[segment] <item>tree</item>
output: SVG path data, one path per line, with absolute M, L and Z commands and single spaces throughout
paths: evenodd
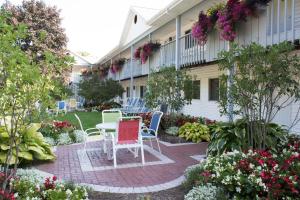
M 4 7 L 6 10 L 12 13 L 11 23 L 16 24 L 22 23 L 27 25 L 28 31 L 28 35 L 22 41 L 22 50 L 26 51 L 30 55 L 36 58 L 37 61 L 45 59 L 45 53 L 50 52 L 57 57 L 61 58 L 66 56 L 67 50 L 67 37 L 61 25 L 60 11 L 54 6 L 48 6 L 42 1 L 31 0 L 27 1 L 24 0 L 21 5 L 18 6 L 10 4 L 5 4 Z
M 22 50 L 26 52 L 40 68 L 41 73 L 46 74 L 52 74 L 52 79 L 57 85 L 63 87 L 55 87 L 53 92 L 56 96 L 61 93 L 59 90 L 64 90 L 66 84 L 66 78 L 71 69 L 69 67 L 62 70 L 60 66 L 54 65 L 49 66 L 44 64 L 44 62 L 47 58 L 47 54 L 51 53 L 55 58 L 60 60 L 58 64 L 66 65 L 64 64 L 74 62 L 73 58 L 68 55 L 67 50 L 67 37 L 61 25 L 60 11 L 54 6 L 48 6 L 43 1 L 31 0 L 26 1 L 24 0 L 21 5 L 15 5 L 8 3 L 2 6 L 5 10 L 11 13 L 12 17 L 8 19 L 9 23 L 13 25 L 22 24 L 26 24 L 28 31 L 26 37 L 22 38 L 18 44 L 20 45 Z
M 100 105 L 108 101 L 109 101 L 118 96 L 122 96 L 124 90 L 120 83 L 111 79 L 105 80 L 101 80 L 99 76 L 100 75 L 94 74 L 89 78 L 83 79 L 79 84 L 79 95 L 83 97 L 89 102 L 95 105 Z
M 300 98 L 299 76 L 300 74 L 300 60 L 299 56 L 292 52 L 294 46 L 286 42 L 266 48 L 255 43 L 245 47 L 240 47 L 232 44 L 232 48 L 228 51 L 221 52 L 219 56 L 220 60 L 220 70 L 229 70 L 234 64 L 235 68 L 235 75 L 232 80 L 233 83 L 231 87 L 232 102 L 235 106 L 234 114 L 244 117 L 248 122 L 248 139 L 249 145 L 255 148 L 264 148 L 266 142 L 266 134 L 267 126 L 277 115 L 280 111 L 294 103 L 299 102 Z M 220 107 L 223 114 L 228 114 L 227 84 L 228 76 L 222 74 L 220 88 L 221 92 Z M 290 125 L 292 126 L 299 122 L 299 117 L 300 109 L 299 107 L 294 122 Z
M 0 35 L 0 104 L 0 113 L 1 125 L 0 138 L 8 135 L 9 139 L 7 153 L 5 153 L 5 161 L 1 168 L 5 174 L 5 179 L 1 188 L 5 189 L 7 185 L 7 181 L 12 177 L 14 170 L 10 170 L 12 162 L 15 171 L 19 163 L 18 156 L 20 145 L 20 136 L 25 128 L 29 123 L 30 114 L 36 109 L 35 104 L 38 100 L 44 105 L 49 105 L 52 101 L 51 96 L 49 96 L 50 91 L 55 91 L 51 74 L 44 74 L 40 73 L 40 65 L 41 63 L 50 70 L 53 70 L 56 65 L 55 71 L 61 72 L 68 67 L 68 63 L 58 58 L 50 52 L 44 52 L 45 59 L 39 63 L 35 62 L 35 58 L 24 52 L 19 44 L 23 40 L 28 37 L 29 31 L 24 24 L 19 24 L 13 25 L 7 22 L 11 20 L 11 15 L 7 14 L 4 10 L 0 10 L 0 24 L 1 28 Z M 3 153 L 0 147 L 0 156 L 3 157 Z
M 186 104 L 190 103 L 192 99 L 192 81 L 190 76 L 186 74 L 185 70 L 176 70 L 175 67 L 168 67 L 166 68 L 162 68 L 160 71 L 151 73 L 147 84 L 148 85 L 148 89 L 146 93 L 146 101 L 147 105 L 151 108 L 155 108 L 162 104 L 167 104 L 170 108 L 171 112 L 178 111 Z

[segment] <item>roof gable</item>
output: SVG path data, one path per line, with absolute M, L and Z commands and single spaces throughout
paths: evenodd
M 144 17 L 138 12 L 134 9 L 132 7 L 129 11 L 126 21 L 124 26 L 119 44 L 120 44 L 120 46 L 124 45 L 128 43 L 137 37 L 150 28 L 150 27 L 147 23 Z

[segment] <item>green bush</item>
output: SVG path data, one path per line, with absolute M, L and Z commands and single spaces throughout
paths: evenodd
M 45 142 L 42 134 L 38 131 L 41 125 L 36 123 L 34 123 L 22 129 L 17 138 L 16 143 L 19 149 L 18 154 L 16 154 L 16 147 L 13 148 L 13 153 L 11 161 L 9 164 L 14 164 L 23 160 L 29 161 L 36 160 L 51 160 L 55 159 L 55 155 L 53 153 L 49 144 Z M 9 148 L 8 142 L 9 138 L 9 134 L 6 132 L 4 127 L 0 127 L 0 164 L 6 163 L 5 162 Z
M 258 140 L 258 138 L 252 138 L 252 141 L 249 140 L 249 135 L 254 135 L 248 133 L 252 130 L 248 127 L 250 127 L 245 119 L 239 119 L 232 123 L 226 122 L 221 122 L 210 125 L 209 127 L 211 135 L 211 140 L 208 147 L 208 155 L 220 155 L 225 152 L 237 150 L 239 151 L 246 150 L 251 146 L 250 144 Z M 271 149 L 275 148 L 277 144 L 283 144 L 287 141 L 288 131 L 281 126 L 277 124 L 273 123 L 269 123 L 266 127 L 266 131 L 265 142 L 266 148 Z M 258 123 L 259 126 L 259 122 L 254 122 Z
M 178 134 L 179 128 L 176 126 L 171 126 L 173 127 L 169 127 L 165 132 L 169 135 L 177 136 Z
M 190 140 L 196 143 L 198 143 L 202 141 L 209 141 L 210 139 L 209 130 L 208 126 L 198 123 L 191 123 L 189 122 L 180 127 L 179 132 L 179 136 L 186 139 L 186 140 Z
M 203 162 L 198 164 L 190 166 L 186 169 L 184 174 L 185 176 L 185 183 L 184 181 L 183 185 L 187 190 L 190 190 L 195 186 L 199 185 L 201 178 L 200 179 L 201 174 L 204 170 L 204 168 L 205 162 Z

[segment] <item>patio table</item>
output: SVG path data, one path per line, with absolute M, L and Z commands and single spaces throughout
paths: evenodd
M 99 123 L 101 124 L 97 124 L 96 127 L 97 129 L 105 131 L 104 132 L 104 137 L 103 152 L 107 154 L 107 158 L 108 160 L 112 160 L 113 159 L 112 150 L 112 139 L 111 134 L 106 134 L 106 130 L 116 130 L 117 126 L 117 123 Z

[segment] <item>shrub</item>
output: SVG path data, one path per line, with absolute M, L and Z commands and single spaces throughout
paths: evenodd
M 15 178 L 11 180 L 11 187 L 14 194 L 19 199 L 42 199 L 49 200 L 64 199 L 81 200 L 88 199 L 87 188 L 82 186 L 80 186 L 70 182 L 66 182 L 58 181 L 55 176 L 51 177 L 43 177 L 39 175 L 33 170 L 18 170 Z
M 83 131 L 79 130 L 75 130 L 72 135 L 74 135 L 74 140 L 73 141 L 77 142 L 75 143 L 80 143 L 84 141 L 87 136 Z
M 248 149 L 249 139 L 249 132 L 251 131 L 250 127 L 245 119 L 241 119 L 231 123 L 225 122 L 220 122 L 209 126 L 211 135 L 211 140 L 208 147 L 208 154 L 213 155 L 219 155 L 225 152 L 237 150 L 241 151 Z M 287 142 L 287 138 L 288 132 L 284 128 L 277 124 L 273 123 L 269 123 L 266 127 L 266 133 L 265 144 L 267 148 L 275 148 L 279 143 L 283 143 Z M 255 122 L 258 123 L 260 122 Z
M 205 184 L 207 185 L 202 185 L 195 187 L 191 190 L 189 192 L 184 198 L 186 200 L 212 200 L 227 199 L 229 199 L 225 197 L 227 196 L 222 189 L 219 188 L 211 184 Z
M 140 113 L 139 116 L 142 117 L 143 121 L 143 122 L 145 125 L 145 126 L 149 127 L 151 121 L 152 115 L 152 113 L 150 112 L 148 113 Z
M 44 137 L 45 142 L 52 146 L 55 146 L 56 145 L 56 141 L 51 137 Z
M 162 123 L 162 127 L 165 129 L 169 129 L 167 128 L 174 126 L 180 127 L 184 125 L 185 123 L 189 122 L 193 123 L 198 121 L 198 118 L 196 117 L 191 116 L 187 115 L 179 114 L 171 113 L 173 114 L 169 114 L 163 115 L 161 123 Z
M 189 122 L 185 124 L 179 129 L 179 136 L 185 138 L 186 140 L 190 140 L 196 143 L 198 143 L 202 141 L 209 141 L 210 139 L 209 132 L 209 128 L 205 125 L 204 125 L 197 123 L 189 123 Z
M 190 166 L 186 169 L 184 173 L 185 177 L 185 182 L 183 184 L 185 188 L 189 190 L 196 186 L 200 184 L 200 175 L 204 170 L 204 166 L 205 162 L 203 162 L 198 164 Z
M 19 135 L 17 139 L 18 148 L 18 156 L 14 153 L 13 152 L 12 158 L 9 164 L 14 164 L 22 160 L 24 161 L 41 160 L 51 160 L 55 159 L 55 155 L 53 153 L 51 149 L 51 147 L 44 139 L 43 135 L 36 131 L 40 129 L 40 124 L 34 123 L 33 123 L 23 129 Z M 9 147 L 8 145 L 9 135 L 2 126 L 1 128 L 0 126 L 0 163 L 4 163 L 6 158 L 6 155 L 8 151 Z M 14 150 L 17 147 L 13 147 Z
M 57 142 L 58 145 L 64 145 L 71 144 L 72 142 L 72 140 L 68 133 L 64 133 L 60 134 L 58 139 Z
M 175 126 L 171 126 L 173 127 L 169 127 L 165 132 L 170 135 L 177 136 L 179 131 L 179 128 Z
M 201 174 L 201 183 L 205 184 L 209 183 L 223 187 L 226 192 L 231 196 L 229 198 L 250 200 L 255 199 L 298 199 L 300 190 L 300 181 L 298 177 L 300 173 L 300 141 L 294 141 L 296 142 L 289 143 L 282 149 L 277 149 L 276 151 L 268 150 L 249 150 L 245 152 L 237 151 L 231 152 L 213 157 L 209 156 L 203 168 L 204 170 Z

